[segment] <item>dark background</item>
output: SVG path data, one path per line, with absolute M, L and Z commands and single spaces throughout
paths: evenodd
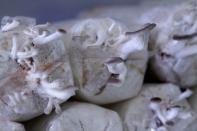
M 59 21 L 68 19 L 73 18 L 81 11 L 87 10 L 99 6 L 118 5 L 132 5 L 140 3 L 141 0 L 0 0 L 0 18 L 1 18 L 6 15 L 9 16 L 29 16 L 34 17 L 37 19 L 38 23 L 43 23 L 47 21 Z

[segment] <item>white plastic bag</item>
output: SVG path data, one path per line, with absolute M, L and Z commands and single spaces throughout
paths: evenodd
M 27 126 L 27 130 L 30 131 L 94 131 L 99 131 L 103 130 L 112 131 L 122 131 L 122 126 L 121 121 L 119 117 L 116 112 L 97 106 L 92 104 L 75 102 L 70 102 L 72 103 L 66 103 L 62 108 L 62 113 L 58 114 L 53 113 L 48 116 L 43 116 L 30 122 Z
M 136 96 L 140 90 L 142 85 L 148 57 L 147 50 L 149 35 L 150 30 L 156 25 L 152 24 L 148 24 L 144 25 L 136 31 L 132 31 L 132 27 L 128 27 L 125 25 L 115 20 L 108 18 L 101 18 L 99 19 L 88 19 L 77 22 L 71 29 L 71 33 L 72 41 L 68 48 L 70 52 L 69 54 L 74 77 L 76 86 L 80 87 L 77 93 L 78 98 L 81 99 L 98 104 L 105 104 L 112 103 L 127 99 Z

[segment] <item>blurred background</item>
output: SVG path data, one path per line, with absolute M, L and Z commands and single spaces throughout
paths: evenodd
M 55 22 L 56 21 L 60 21 L 68 19 L 73 18 L 80 12 L 85 10 L 89 10 L 95 7 L 101 6 L 116 5 L 134 5 L 139 4 L 141 0 L 0 0 L 1 1 L 0 6 L 0 18 L 1 18 L 6 15 L 9 16 L 29 16 L 34 17 L 37 19 L 38 23 L 43 23 L 47 21 Z

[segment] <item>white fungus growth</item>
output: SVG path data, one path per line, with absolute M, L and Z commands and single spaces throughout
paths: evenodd
M 10 23 L 8 23 L 2 26 L 1 25 L 1 29 L 3 32 L 11 30 L 19 26 L 20 25 L 19 21 L 15 20 L 14 20 Z
M 128 34 L 128 27 L 127 27 L 120 23 L 112 19 L 108 18 L 107 18 L 99 19 L 89 19 L 81 21 L 74 25 L 71 29 L 71 33 L 73 37 L 79 36 L 84 38 L 86 39 L 81 41 L 83 47 L 86 48 L 93 46 L 102 47 L 105 49 L 108 48 L 115 51 L 117 56 L 125 60 L 126 58 L 127 60 L 128 55 L 133 52 L 142 50 L 146 47 L 145 44 L 146 42 L 141 34 L 141 32 L 146 32 L 146 31 L 155 27 L 155 24 L 148 24 L 148 26 L 134 33 Z M 153 27 L 151 28 L 146 28 L 148 27 Z
M 73 36 L 88 36 L 88 38 L 82 43 L 85 48 L 89 47 L 90 46 L 102 46 L 100 45 L 109 46 L 113 46 L 118 40 L 119 42 L 123 41 L 123 39 L 120 35 L 124 36 L 124 32 L 126 31 L 126 27 L 114 20 L 109 18 L 104 18 L 106 19 L 90 19 L 84 20 L 78 23 L 71 28 L 71 32 Z M 121 41 L 120 39 L 121 37 Z
M 48 33 L 50 32 L 47 28 L 49 27 L 50 23 L 45 23 L 47 24 L 37 25 L 33 25 L 27 26 L 22 30 L 24 42 L 19 44 L 18 39 L 20 39 L 21 35 L 21 31 L 18 31 L 18 33 L 11 34 L 11 39 L 12 37 L 11 44 L 11 48 L 9 56 L 13 59 L 12 60 L 17 62 L 22 67 L 26 67 L 23 69 L 27 71 L 27 75 L 25 76 L 25 80 L 27 83 L 27 89 L 26 89 L 21 93 L 23 94 L 12 94 L 8 95 L 9 101 L 10 101 L 8 105 L 12 107 L 14 107 L 21 102 L 26 100 L 23 96 L 24 96 L 25 92 L 32 91 L 37 92 L 40 96 L 41 97 L 48 100 L 47 108 L 43 111 L 47 114 L 49 114 L 55 106 L 56 113 L 61 111 L 59 104 L 67 100 L 72 96 L 76 94 L 75 93 L 76 88 L 72 86 L 66 86 L 64 82 L 57 79 L 57 80 L 50 81 L 48 80 L 49 74 L 46 72 L 39 70 L 38 70 L 37 66 L 34 62 L 34 57 L 38 55 L 40 55 L 38 51 L 39 51 L 39 46 L 33 46 L 36 45 L 42 45 L 53 41 L 58 39 L 63 36 L 66 32 L 65 30 L 61 29 L 58 30 L 53 33 Z M 6 31 L 9 31 L 19 26 L 20 26 L 20 24 L 17 20 L 13 19 L 13 21 L 2 26 L 2 33 Z M 15 109 L 15 112 L 20 112 L 20 109 Z
M 187 98 L 192 94 L 191 90 L 187 89 L 189 90 L 187 90 L 181 94 L 176 98 L 169 102 L 164 101 L 160 98 L 156 97 L 153 97 L 150 101 L 149 107 L 153 112 L 153 118 L 149 126 L 151 131 L 168 131 L 168 126 L 172 126 L 177 120 L 182 119 L 187 119 L 192 117 L 191 112 L 190 112 L 186 110 L 182 107 L 178 105 L 176 105 L 177 103 L 178 102 L 183 100 Z
M 56 108 L 56 111 L 59 111 L 59 106 L 57 106 L 58 102 L 59 104 L 62 103 L 64 101 L 68 100 L 71 96 L 75 95 L 75 90 L 77 89 L 73 87 L 67 88 L 69 87 L 65 88 L 63 83 L 61 81 L 57 80 L 53 81 L 54 82 L 50 82 L 47 80 L 48 76 L 47 73 L 43 72 L 36 72 L 28 71 L 29 74 L 26 79 L 30 84 L 28 85 L 32 86 L 31 88 L 37 87 L 40 92 L 41 95 L 49 100 L 48 105 L 45 110 L 45 113 L 48 114 L 52 110 L 53 106 Z
M 74 36 L 88 36 L 89 38 L 84 42 L 83 46 L 87 48 L 87 47 L 92 46 L 101 46 L 107 38 L 108 37 L 107 34 L 107 30 L 105 26 L 106 25 L 102 25 L 101 21 L 92 19 L 88 19 L 78 23 L 72 27 L 71 31 Z
M 147 37 L 143 35 L 146 35 L 144 34 L 143 33 L 153 29 L 156 25 L 157 24 L 151 24 L 147 23 L 149 24 L 145 24 L 145 27 L 136 31 L 132 32 L 125 32 L 125 34 L 124 35 L 120 35 L 119 40 L 120 38 L 119 44 L 117 44 L 117 48 L 116 46 L 118 53 L 119 51 L 119 54 L 122 59 L 127 59 L 127 57 L 128 57 L 130 53 L 142 50 L 147 46 L 145 45 L 147 41 L 143 38 Z

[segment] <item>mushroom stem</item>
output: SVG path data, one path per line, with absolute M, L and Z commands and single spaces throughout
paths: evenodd
M 177 101 L 175 102 L 181 101 L 191 96 L 193 93 L 191 90 L 187 89 L 186 91 L 179 95 L 175 101 Z
M 52 98 L 49 98 L 47 106 L 44 110 L 44 113 L 47 114 L 48 114 L 52 111 L 53 107 L 53 102 Z
M 167 120 L 166 119 L 163 115 L 161 111 L 159 110 L 155 110 L 156 113 L 158 117 L 162 122 L 163 123 L 165 124 Z
M 18 49 L 17 44 L 17 40 L 15 39 L 17 39 L 15 35 L 12 37 L 12 45 L 11 54 L 10 54 L 12 59 L 15 59 L 17 54 L 17 47 Z

